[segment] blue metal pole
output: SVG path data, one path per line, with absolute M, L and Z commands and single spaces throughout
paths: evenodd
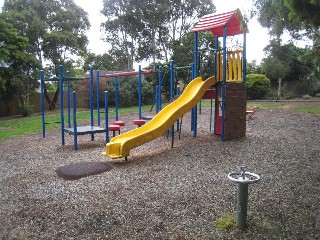
M 100 79 L 100 76 L 99 71 L 96 71 L 96 86 L 97 90 L 96 88 L 97 94 L 96 92 L 97 110 L 97 119 L 98 117 L 97 122 L 98 126 L 100 126 L 101 122 L 100 121 L 100 81 L 99 83 Z
M 227 60 L 227 56 L 226 41 L 227 36 L 226 35 L 226 27 L 224 27 L 223 30 L 223 75 L 223 79 L 222 79 L 225 84 L 226 80 L 226 76 Z
M 60 102 L 60 108 L 61 126 L 61 133 L 62 145 L 65 145 L 64 127 L 64 111 L 63 94 L 63 67 L 61 64 L 59 67 L 59 84 Z
M 172 59 L 170 62 L 170 102 L 172 102 L 174 97 L 174 64 Z
M 197 76 L 197 71 L 198 53 L 198 33 L 196 32 L 194 32 L 194 54 L 193 67 L 192 76 L 194 80 Z M 197 106 L 195 106 L 192 111 L 191 116 L 192 117 L 191 122 L 192 125 L 191 128 L 194 132 L 193 133 L 193 137 L 196 137 L 197 123 Z
M 116 121 L 118 121 L 118 79 L 117 75 L 114 79 L 115 96 L 115 109 L 116 117 Z
M 193 136 L 195 139 L 197 132 L 197 104 L 193 109 Z
M 228 28 L 224 27 L 223 32 L 223 80 L 221 88 L 222 94 L 221 92 L 222 98 L 222 127 L 221 136 L 221 140 L 224 140 L 224 136 L 225 118 L 225 105 L 226 79 L 227 58 L 226 40 L 227 36 L 227 29 Z
M 68 128 L 72 127 L 71 126 L 71 121 L 70 106 L 70 82 L 71 81 L 67 80 L 67 106 L 68 122 Z M 70 73 L 68 70 L 66 73 L 66 77 L 68 78 L 70 77 Z
M 191 111 L 191 131 L 195 130 L 194 129 L 194 107 Z M 194 62 L 192 65 L 192 73 L 191 77 L 192 79 L 196 78 L 193 76 L 197 75 L 195 73 L 195 67 L 196 63 Z
M 247 49 L 246 44 L 246 32 L 244 32 L 243 37 L 243 51 L 242 62 L 243 60 L 242 65 L 243 70 L 242 72 L 243 76 L 242 77 L 242 83 L 245 84 L 246 82 L 246 71 L 247 73 L 246 64 L 247 60 L 246 59 L 246 49 L 247 51 L 246 47 Z
M 93 69 L 94 68 L 90 67 L 89 89 L 90 93 L 89 92 L 90 100 L 90 123 L 92 127 L 94 125 L 93 110 Z
M 139 65 L 138 81 L 138 103 L 139 119 L 142 119 L 142 76 L 141 65 Z
M 159 85 L 157 85 L 156 88 L 156 113 L 160 112 L 159 111 L 159 102 L 160 104 L 159 99 Z
M 174 99 L 174 64 L 172 59 L 170 62 L 169 68 L 170 66 L 170 103 L 172 103 Z M 174 124 L 170 129 L 170 136 L 174 137 L 173 136 L 174 129 Z
M 105 109 L 104 107 L 105 113 L 105 118 L 106 134 L 106 143 L 110 142 L 109 141 L 109 137 L 108 124 L 108 92 L 106 91 L 104 91 L 104 97 Z
M 41 102 L 41 107 L 42 123 L 42 135 L 44 139 L 46 137 L 45 120 L 45 113 L 44 96 L 44 73 L 42 69 L 40 72 L 40 78 L 41 100 L 40 98 Z
M 219 40 L 218 36 L 215 36 L 214 47 L 216 49 L 216 53 L 214 55 L 214 75 L 217 80 L 218 76 L 217 73 L 218 69 L 218 64 L 219 58 L 218 60 L 219 46 Z M 216 130 L 217 124 L 216 126 L 217 112 L 217 107 L 219 107 L 218 96 L 218 88 L 216 85 L 215 89 L 216 89 L 215 105 L 215 109 L 214 126 L 214 134 L 216 134 Z M 212 101 L 211 103 L 211 108 L 212 106 Z
M 194 32 L 194 54 L 193 65 L 194 63 L 192 74 L 193 79 L 195 79 L 197 76 L 197 69 L 198 53 L 198 33 L 196 32 Z
M 177 96 L 180 96 L 180 86 L 177 86 Z M 177 131 L 179 131 L 179 124 L 180 126 L 179 122 L 179 118 L 177 121 Z
M 218 61 L 217 55 L 219 51 L 219 47 L 218 36 L 215 36 L 214 43 L 214 49 L 216 50 L 214 54 L 214 75 L 217 80 L 218 75 L 217 77 Z
M 77 129 L 76 112 L 76 93 L 74 90 L 72 93 L 73 110 L 73 120 L 74 136 L 74 150 L 77 150 L 78 149 L 77 142 Z
M 89 93 L 90 97 L 90 122 L 91 126 L 94 126 L 94 122 L 93 109 L 93 69 L 94 68 L 90 67 L 90 95 Z M 91 137 L 91 141 L 94 141 L 94 135 L 92 132 Z
M 159 111 L 161 111 L 162 107 L 162 86 L 163 82 L 162 75 L 162 66 L 159 66 Z

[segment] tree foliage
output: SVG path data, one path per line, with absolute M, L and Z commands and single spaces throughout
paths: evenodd
M 312 59 L 310 56 L 311 50 L 307 48 L 304 49 L 296 47 L 295 45 L 291 43 L 282 45 L 280 40 L 272 40 L 265 50 L 268 56 L 268 57 L 262 60 L 261 66 L 262 72 L 268 76 L 273 84 L 277 83 L 279 79 L 291 84 L 294 82 L 300 82 L 306 84 L 307 81 L 311 81 L 306 85 L 313 85 L 310 83 L 315 80 L 313 74 L 313 66 Z M 308 90 L 313 91 L 310 87 Z
M 104 6 L 101 14 L 107 17 L 107 21 L 101 25 L 105 31 L 105 41 L 109 42 L 112 46 L 111 55 L 122 61 L 123 65 L 130 70 L 133 66 L 134 61 L 140 61 L 152 58 L 154 68 L 156 61 L 163 60 L 168 61 L 172 53 L 172 48 L 176 41 L 181 41 L 184 36 L 189 32 L 193 24 L 197 21 L 199 17 L 207 13 L 211 13 L 215 11 L 215 7 L 210 0 L 203 0 L 189 1 L 181 0 L 177 1 L 169 0 L 165 1 L 161 0 L 132 0 L 128 1 L 118 0 L 104 0 Z
M 320 25 L 320 21 L 318 15 L 320 8 L 320 0 L 310 0 L 306 1 L 296 0 L 254 0 L 254 4 L 257 9 L 252 13 L 258 15 L 258 19 L 261 25 L 268 28 L 271 35 L 279 37 L 282 35 L 285 30 L 289 31 L 291 35 L 295 38 L 299 38 L 303 34 L 300 30 L 307 30 L 311 34 L 317 31 Z
M 115 61 L 111 55 L 106 53 L 97 55 L 93 53 L 89 53 L 85 56 L 83 66 L 83 70 L 86 71 L 91 67 L 96 70 L 106 70 L 110 71 L 115 70 L 121 70 L 121 67 L 123 66 L 119 66 L 117 62 Z
M 286 44 L 281 44 L 281 40 L 272 40 L 269 45 L 265 49 L 268 57 L 264 58 L 261 64 L 261 72 L 267 75 L 270 79 L 273 86 L 277 85 L 282 82 L 290 85 L 289 89 L 298 95 L 309 94 L 313 94 L 318 87 L 317 78 L 314 73 L 314 58 L 312 57 L 313 51 L 309 48 L 297 48 L 294 44 L 290 43 Z M 278 89 L 278 95 L 280 92 Z
M 296 0 L 285 0 L 285 4 L 289 11 L 289 20 L 301 23 L 304 28 L 312 28 L 316 29 L 320 27 L 320 20 L 319 16 L 320 4 L 320 0 L 310 0 L 306 1 Z
M 257 9 L 255 13 L 258 17 L 259 21 L 263 27 L 268 27 L 270 35 L 276 37 L 274 38 L 279 39 L 285 31 L 289 32 L 293 39 L 300 39 L 303 37 L 308 37 L 312 43 L 312 47 L 298 48 L 291 43 L 278 47 L 282 49 L 282 54 L 278 54 L 277 56 L 268 56 L 269 60 L 266 60 L 264 64 L 264 68 L 273 65 L 273 69 L 268 70 L 269 74 L 276 69 L 280 70 L 284 70 L 283 66 L 287 66 L 288 70 L 286 76 L 289 78 L 301 81 L 302 83 L 312 87 L 314 82 L 319 81 L 320 77 L 320 71 L 319 67 L 320 61 L 320 22 L 318 14 L 320 10 L 320 0 L 310 0 L 306 1 L 294 0 L 280 0 L 276 1 L 272 0 L 255 0 L 254 4 Z M 282 66 L 276 66 L 274 61 L 279 61 Z M 270 41 L 270 46 L 274 45 L 274 43 Z M 286 61 L 282 61 L 284 57 L 287 57 Z M 308 91 L 313 91 L 310 87 Z
M 18 35 L 27 38 L 29 43 L 28 50 L 29 54 L 36 56 L 42 67 L 48 66 L 46 73 L 49 75 L 58 75 L 58 68 L 60 64 L 66 65 L 70 66 L 73 61 L 71 57 L 76 55 L 80 56 L 84 54 L 86 50 L 86 46 L 88 41 L 85 32 L 90 26 L 86 12 L 75 4 L 73 0 L 52 0 L 48 1 L 36 0 L 5 0 L 2 15 L 6 22 L 10 23 L 16 29 Z M 50 107 L 54 109 L 58 96 L 59 86 L 52 101 L 45 89 L 45 95 Z M 38 67 L 33 69 L 34 74 L 39 71 Z
M 0 86 L 0 98 L 3 100 L 7 100 L 14 96 L 16 96 L 23 115 L 27 115 L 29 111 L 27 111 L 29 95 L 33 92 L 34 88 L 38 86 L 38 82 L 34 79 L 34 68 L 40 67 L 39 61 L 29 52 L 30 46 L 28 38 L 19 35 L 17 29 L 9 22 L 7 22 L 3 15 L 0 15 Z

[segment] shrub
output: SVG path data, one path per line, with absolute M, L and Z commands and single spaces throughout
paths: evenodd
M 294 92 L 290 91 L 285 91 L 282 93 L 283 99 L 287 100 L 292 99 L 296 96 L 295 95 Z
M 34 106 L 30 103 L 26 103 L 23 107 L 22 105 L 21 112 L 22 116 L 25 117 L 30 116 L 34 111 Z
M 126 107 L 137 106 L 138 104 L 138 84 L 137 77 L 127 77 L 125 78 L 121 77 L 118 81 L 118 106 L 121 107 Z M 142 104 L 151 104 L 153 101 L 155 97 L 154 91 L 151 83 L 148 82 L 144 80 L 142 80 L 142 90 L 141 88 L 142 96 Z M 109 105 L 115 105 L 114 79 L 108 79 L 108 88 L 107 86 L 109 101 Z
M 313 98 L 309 95 L 307 94 L 306 94 L 307 95 L 303 95 L 302 98 L 305 100 Z
M 261 74 L 249 74 L 245 77 L 247 78 L 246 83 L 247 91 L 247 95 L 249 99 L 262 99 L 268 92 L 270 88 L 270 79 L 268 79 L 265 75 Z

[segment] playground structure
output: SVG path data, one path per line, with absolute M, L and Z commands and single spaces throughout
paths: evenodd
M 217 80 L 217 85 L 213 88 L 215 93 L 215 109 L 214 130 L 214 134 L 220 135 L 221 140 L 229 140 L 245 136 L 246 128 L 246 89 L 245 85 L 246 79 L 246 37 L 247 29 L 239 8 L 238 10 L 220 14 L 210 14 L 202 17 L 192 30 L 194 33 L 194 62 L 195 74 L 197 74 L 195 61 L 197 57 L 198 48 L 197 44 L 198 40 L 198 32 L 205 31 L 211 31 L 215 39 L 215 47 L 216 51 L 215 56 L 215 76 Z M 227 51 L 227 37 L 238 35 L 243 34 L 243 50 Z M 222 49 L 219 49 L 218 40 L 222 36 Z M 193 118 L 196 119 L 197 110 L 193 112 Z
M 203 97 L 207 99 L 215 99 L 215 107 L 214 134 L 220 135 L 221 140 L 228 140 L 245 136 L 246 128 L 246 89 L 245 85 L 246 79 L 246 37 L 247 29 L 239 8 L 237 10 L 221 14 L 210 14 L 202 17 L 192 30 L 194 33 L 194 59 L 192 67 L 192 77 L 194 80 L 190 82 L 185 90 L 180 97 L 173 101 L 172 87 L 170 84 L 170 104 L 164 108 L 151 120 L 146 124 L 139 128 L 130 131 L 113 138 L 106 146 L 105 155 L 112 158 L 127 158 L 131 149 L 154 139 L 158 137 L 171 128 L 176 121 L 187 112 L 192 109 L 191 120 L 191 129 L 195 138 L 197 131 L 197 104 Z M 215 43 L 214 76 L 203 82 L 201 77 L 197 77 L 198 45 L 198 33 L 202 31 L 211 31 L 215 39 Z M 227 51 L 226 41 L 228 36 L 233 36 L 243 34 L 243 50 Z M 222 44 L 222 49 L 219 49 L 218 38 L 223 37 Z
M 44 96 L 44 87 L 45 81 L 59 81 L 59 92 L 60 118 L 60 122 L 61 134 L 61 139 L 62 145 L 65 145 L 65 133 L 67 133 L 74 136 L 74 149 L 77 150 L 78 149 L 77 142 L 77 136 L 82 135 L 91 134 L 91 141 L 94 141 L 94 134 L 98 133 L 102 133 L 106 132 L 106 128 L 100 127 L 100 115 L 98 116 L 98 120 L 97 125 L 94 124 L 93 93 L 93 70 L 94 69 L 90 68 L 89 84 L 89 94 L 90 116 L 90 125 L 86 126 L 77 126 L 76 109 L 76 93 L 74 90 L 72 93 L 72 102 L 71 101 L 71 97 L 70 82 L 73 81 L 85 80 L 89 78 L 70 77 L 70 73 L 67 71 L 65 78 L 63 75 L 63 67 L 59 65 L 59 78 L 45 79 L 43 71 L 40 72 L 41 101 L 42 125 L 42 134 L 44 139 L 46 136 L 46 131 Z M 67 94 L 67 127 L 65 127 L 64 104 L 64 97 L 63 90 L 64 82 L 66 82 Z M 72 103 L 72 110 L 73 121 L 71 121 L 71 103 Z M 105 104 L 105 113 L 107 114 L 108 110 L 107 108 L 107 104 Z M 105 101 L 107 101 L 107 94 L 105 91 Z M 97 90 L 99 87 L 99 81 L 97 80 Z M 97 94 L 97 102 L 99 102 L 99 94 Z M 106 143 L 108 140 L 108 136 L 106 133 Z M 97 79 L 99 78 L 99 72 L 97 72 Z M 72 126 L 71 122 L 74 124 Z
M 106 133 L 106 149 L 104 154 L 112 158 L 128 157 L 131 149 L 154 139 L 160 136 L 170 129 L 172 136 L 174 123 L 176 122 L 179 130 L 179 119 L 186 113 L 191 110 L 191 129 L 195 138 L 197 134 L 197 105 L 203 99 L 214 99 L 215 104 L 214 129 L 214 134 L 219 135 L 222 140 L 228 140 L 245 136 L 246 128 L 246 89 L 245 85 L 246 79 L 246 37 L 247 29 L 239 8 L 237 10 L 221 14 L 210 14 L 201 18 L 191 31 L 194 33 L 194 52 L 192 68 L 192 80 L 180 96 L 179 89 L 174 87 L 174 69 L 172 60 L 170 64 L 170 104 L 162 109 L 161 90 L 162 86 L 161 67 L 159 71 L 159 83 L 156 89 L 156 115 L 146 124 L 142 116 L 141 105 L 142 105 L 141 82 L 142 74 L 151 74 L 153 70 L 146 70 L 142 71 L 139 65 L 139 71 L 113 73 L 109 73 L 102 77 L 109 78 L 114 77 L 115 83 L 115 98 L 116 122 L 109 127 L 108 120 L 108 93 L 105 91 L 105 128 L 100 126 L 99 85 L 99 71 L 97 71 L 97 99 L 98 119 L 97 126 L 94 125 L 93 108 L 93 71 L 91 67 L 90 72 L 90 126 L 77 127 L 76 114 L 76 93 L 72 92 L 73 100 L 73 126 L 71 126 L 70 107 L 70 88 L 69 81 L 74 80 L 83 80 L 79 78 L 71 78 L 68 74 L 64 78 L 62 66 L 60 66 L 59 81 L 62 87 L 64 79 L 67 83 L 68 127 L 64 128 L 63 86 L 60 90 L 61 139 L 64 146 L 65 142 L 65 132 L 74 135 L 74 149 L 77 150 L 77 135 L 90 134 L 93 142 L 95 133 Z M 117 104 L 118 92 L 118 77 L 138 75 L 138 105 L 139 109 L 138 118 L 133 122 L 139 127 L 115 137 L 115 131 L 120 132 L 120 125 L 126 124 L 118 120 L 118 108 Z M 214 37 L 213 62 L 213 76 L 205 80 L 198 76 L 198 33 L 203 31 L 211 31 Z M 243 34 L 243 50 L 227 50 L 227 37 Z M 43 71 L 41 74 L 41 92 L 42 114 L 43 137 L 45 137 L 44 100 L 43 94 L 44 82 Z M 113 137 L 109 143 L 109 130 L 113 131 Z M 222 48 L 219 47 L 219 40 L 222 36 Z M 210 132 L 211 130 L 211 118 L 210 120 Z
M 90 68 L 89 78 L 81 77 L 70 77 L 70 73 L 66 71 L 66 77 L 63 73 L 63 67 L 59 66 L 59 74 L 58 78 L 45 79 L 43 70 L 40 73 L 41 102 L 42 124 L 42 135 L 44 139 L 46 136 L 46 124 L 48 124 L 45 120 L 44 86 L 46 81 L 58 81 L 60 86 L 59 90 L 60 120 L 61 121 L 53 123 L 60 123 L 61 133 L 61 141 L 62 145 L 65 145 L 65 133 L 67 133 L 74 136 L 74 150 L 78 150 L 77 137 L 79 135 L 91 135 L 91 141 L 94 141 L 94 134 L 101 133 L 106 133 L 106 143 L 109 142 L 109 131 L 113 132 L 113 136 L 115 136 L 115 131 L 120 132 L 120 123 L 117 125 L 109 125 L 108 120 L 108 92 L 104 90 L 104 109 L 105 127 L 101 127 L 100 104 L 100 85 L 99 81 L 101 77 L 106 78 L 115 77 L 115 95 L 116 101 L 115 107 L 116 117 L 116 121 L 118 121 L 118 87 L 117 85 L 118 77 L 123 76 L 127 76 L 138 75 L 139 97 L 139 116 L 141 116 L 142 99 L 141 96 L 141 83 L 142 75 L 153 73 L 153 70 L 142 70 L 139 65 L 139 71 L 108 73 L 103 76 L 100 76 L 100 72 L 96 70 L 96 93 L 97 115 L 97 124 L 94 123 L 94 116 L 93 75 L 93 69 Z M 89 95 L 90 117 L 90 125 L 86 126 L 78 126 L 77 121 L 77 114 L 76 93 L 74 90 L 71 94 L 70 85 L 71 81 L 89 80 Z M 67 95 L 66 99 L 67 103 L 67 127 L 65 127 L 64 98 L 63 87 L 66 82 Z M 71 119 L 71 103 L 72 105 L 72 119 Z

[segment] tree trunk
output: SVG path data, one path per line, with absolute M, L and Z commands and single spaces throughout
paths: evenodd
M 153 65 L 153 70 L 157 70 L 155 69 L 156 67 L 156 42 L 155 35 L 156 37 L 156 32 L 153 27 L 152 32 L 152 49 Z
M 281 89 L 282 91 L 281 86 L 282 82 L 282 78 L 279 78 L 278 81 L 278 99 L 281 99 Z
M 59 95 L 59 84 L 60 86 L 59 82 L 56 90 L 57 91 L 55 91 L 53 99 L 51 100 L 50 96 L 45 86 L 44 89 L 44 95 L 47 102 L 49 106 L 49 110 L 52 111 L 56 109 L 56 105 Z

